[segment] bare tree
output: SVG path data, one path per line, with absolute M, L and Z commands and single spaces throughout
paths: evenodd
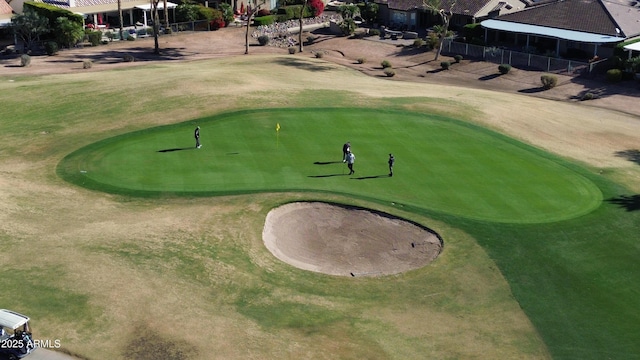
M 252 21 L 256 14 L 259 10 L 266 2 L 266 0 L 262 0 L 258 3 L 259 0 L 254 0 L 255 4 L 255 7 L 250 7 L 251 1 L 252 0 L 248 0 L 247 5 L 247 19 L 245 39 L 245 54 L 249 54 L 249 29 Z
M 299 32 L 298 36 L 299 48 L 299 52 L 303 52 L 304 48 L 302 36 L 303 36 L 303 18 L 304 10 L 308 4 L 308 0 L 304 0 L 302 6 L 300 10 L 299 19 Z
M 457 0 L 423 0 L 423 7 L 426 9 L 439 16 L 442 22 L 442 26 L 438 32 L 438 49 L 436 53 L 435 60 L 437 60 L 442 50 L 444 38 L 446 37 L 449 32 L 449 27 L 451 18 L 453 14 L 453 8 L 455 7 Z
M 154 54 L 160 54 L 159 45 L 159 33 L 158 35 L 159 29 L 159 16 L 158 9 L 159 1 L 161 0 L 151 0 L 152 9 L 153 23 L 154 45 Z
M 164 25 L 166 29 L 169 25 L 169 22 L 167 4 L 167 0 L 163 0 L 163 5 L 164 21 Z
M 123 37 L 123 17 L 122 6 L 121 1 L 123 0 L 118 0 L 117 3 L 119 18 L 119 36 L 120 40 L 125 40 Z

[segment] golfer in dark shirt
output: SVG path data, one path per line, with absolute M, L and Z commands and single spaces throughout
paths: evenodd
M 392 177 L 393 175 L 393 167 L 395 162 L 395 158 L 394 158 L 393 154 L 389 154 L 388 164 L 389 168 L 389 177 Z
M 196 148 L 201 148 L 201 145 L 199 140 L 200 136 L 200 128 L 201 127 L 197 126 L 194 132 L 194 135 L 196 143 Z
M 346 162 L 347 158 L 347 155 L 350 151 L 350 142 L 346 142 L 343 146 L 343 163 Z

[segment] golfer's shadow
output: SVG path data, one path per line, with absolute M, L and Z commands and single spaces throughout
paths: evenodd
M 321 162 L 317 161 L 313 163 L 316 165 L 326 165 L 333 164 L 342 163 L 342 161 L 337 161 Z
M 357 180 L 375 179 L 377 178 L 386 178 L 391 177 L 387 174 L 383 175 L 368 176 L 362 177 L 352 178 L 350 179 Z
M 194 147 L 187 147 L 185 148 L 174 148 L 158 150 L 157 152 L 161 153 L 172 152 L 186 150 L 197 149 Z
M 335 174 L 317 175 L 310 175 L 307 177 L 312 178 L 324 178 L 329 177 L 342 176 L 346 176 L 349 174 L 344 174 L 345 173 L 341 174 Z

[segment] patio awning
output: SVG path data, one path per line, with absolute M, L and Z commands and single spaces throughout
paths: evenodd
M 481 21 L 480 25 L 488 29 L 533 35 L 535 35 L 585 43 L 592 43 L 596 44 L 607 43 L 615 43 L 623 41 L 624 38 L 600 34 L 588 33 L 576 31 L 533 25 L 510 22 L 492 19 Z
M 640 51 L 640 42 L 635 42 L 637 43 L 630 44 L 623 47 L 625 50 L 636 51 Z
M 141 9 L 147 11 L 151 10 L 151 4 L 146 3 L 148 4 L 134 6 L 136 7 L 134 8 Z M 168 2 L 167 3 L 167 9 L 172 9 L 177 7 L 178 5 L 174 3 Z M 164 8 L 164 3 L 162 2 L 158 2 L 158 10 L 163 10 Z

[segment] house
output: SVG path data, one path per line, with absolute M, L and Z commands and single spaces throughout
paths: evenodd
M 13 15 L 13 10 L 11 6 L 5 1 L 7 0 L 0 0 L 0 27 L 7 26 L 11 23 L 11 19 Z
M 450 23 L 450 29 L 458 29 L 463 27 L 464 25 L 476 23 L 484 19 L 496 17 L 500 15 L 507 14 L 524 9 L 527 5 L 526 0 L 458 0 L 452 3 L 451 9 L 452 15 Z M 379 4 L 381 8 L 381 12 L 386 23 L 393 28 L 424 29 L 441 23 L 439 16 L 432 13 L 424 4 L 423 0 L 387 0 Z
M 37 0 L 34 2 L 40 2 L 56 6 L 84 16 L 86 24 L 90 24 L 97 28 L 105 28 L 111 25 L 119 25 L 118 0 Z M 123 26 L 132 26 L 137 23 L 143 26 L 147 26 L 148 19 L 151 19 L 150 12 L 150 0 L 120 0 L 121 6 L 123 13 Z M 25 0 L 11 0 L 11 6 L 16 13 L 22 13 Z M 173 9 L 178 5 L 167 1 L 167 9 Z M 158 6 L 158 10 L 164 10 L 164 1 L 159 1 Z
M 611 57 L 614 45 L 626 39 L 640 35 L 640 1 L 632 0 L 560 0 L 527 8 L 521 11 L 482 21 L 481 25 L 485 28 L 485 41 L 489 44 L 499 45 L 526 52 L 533 52 L 569 58 Z

